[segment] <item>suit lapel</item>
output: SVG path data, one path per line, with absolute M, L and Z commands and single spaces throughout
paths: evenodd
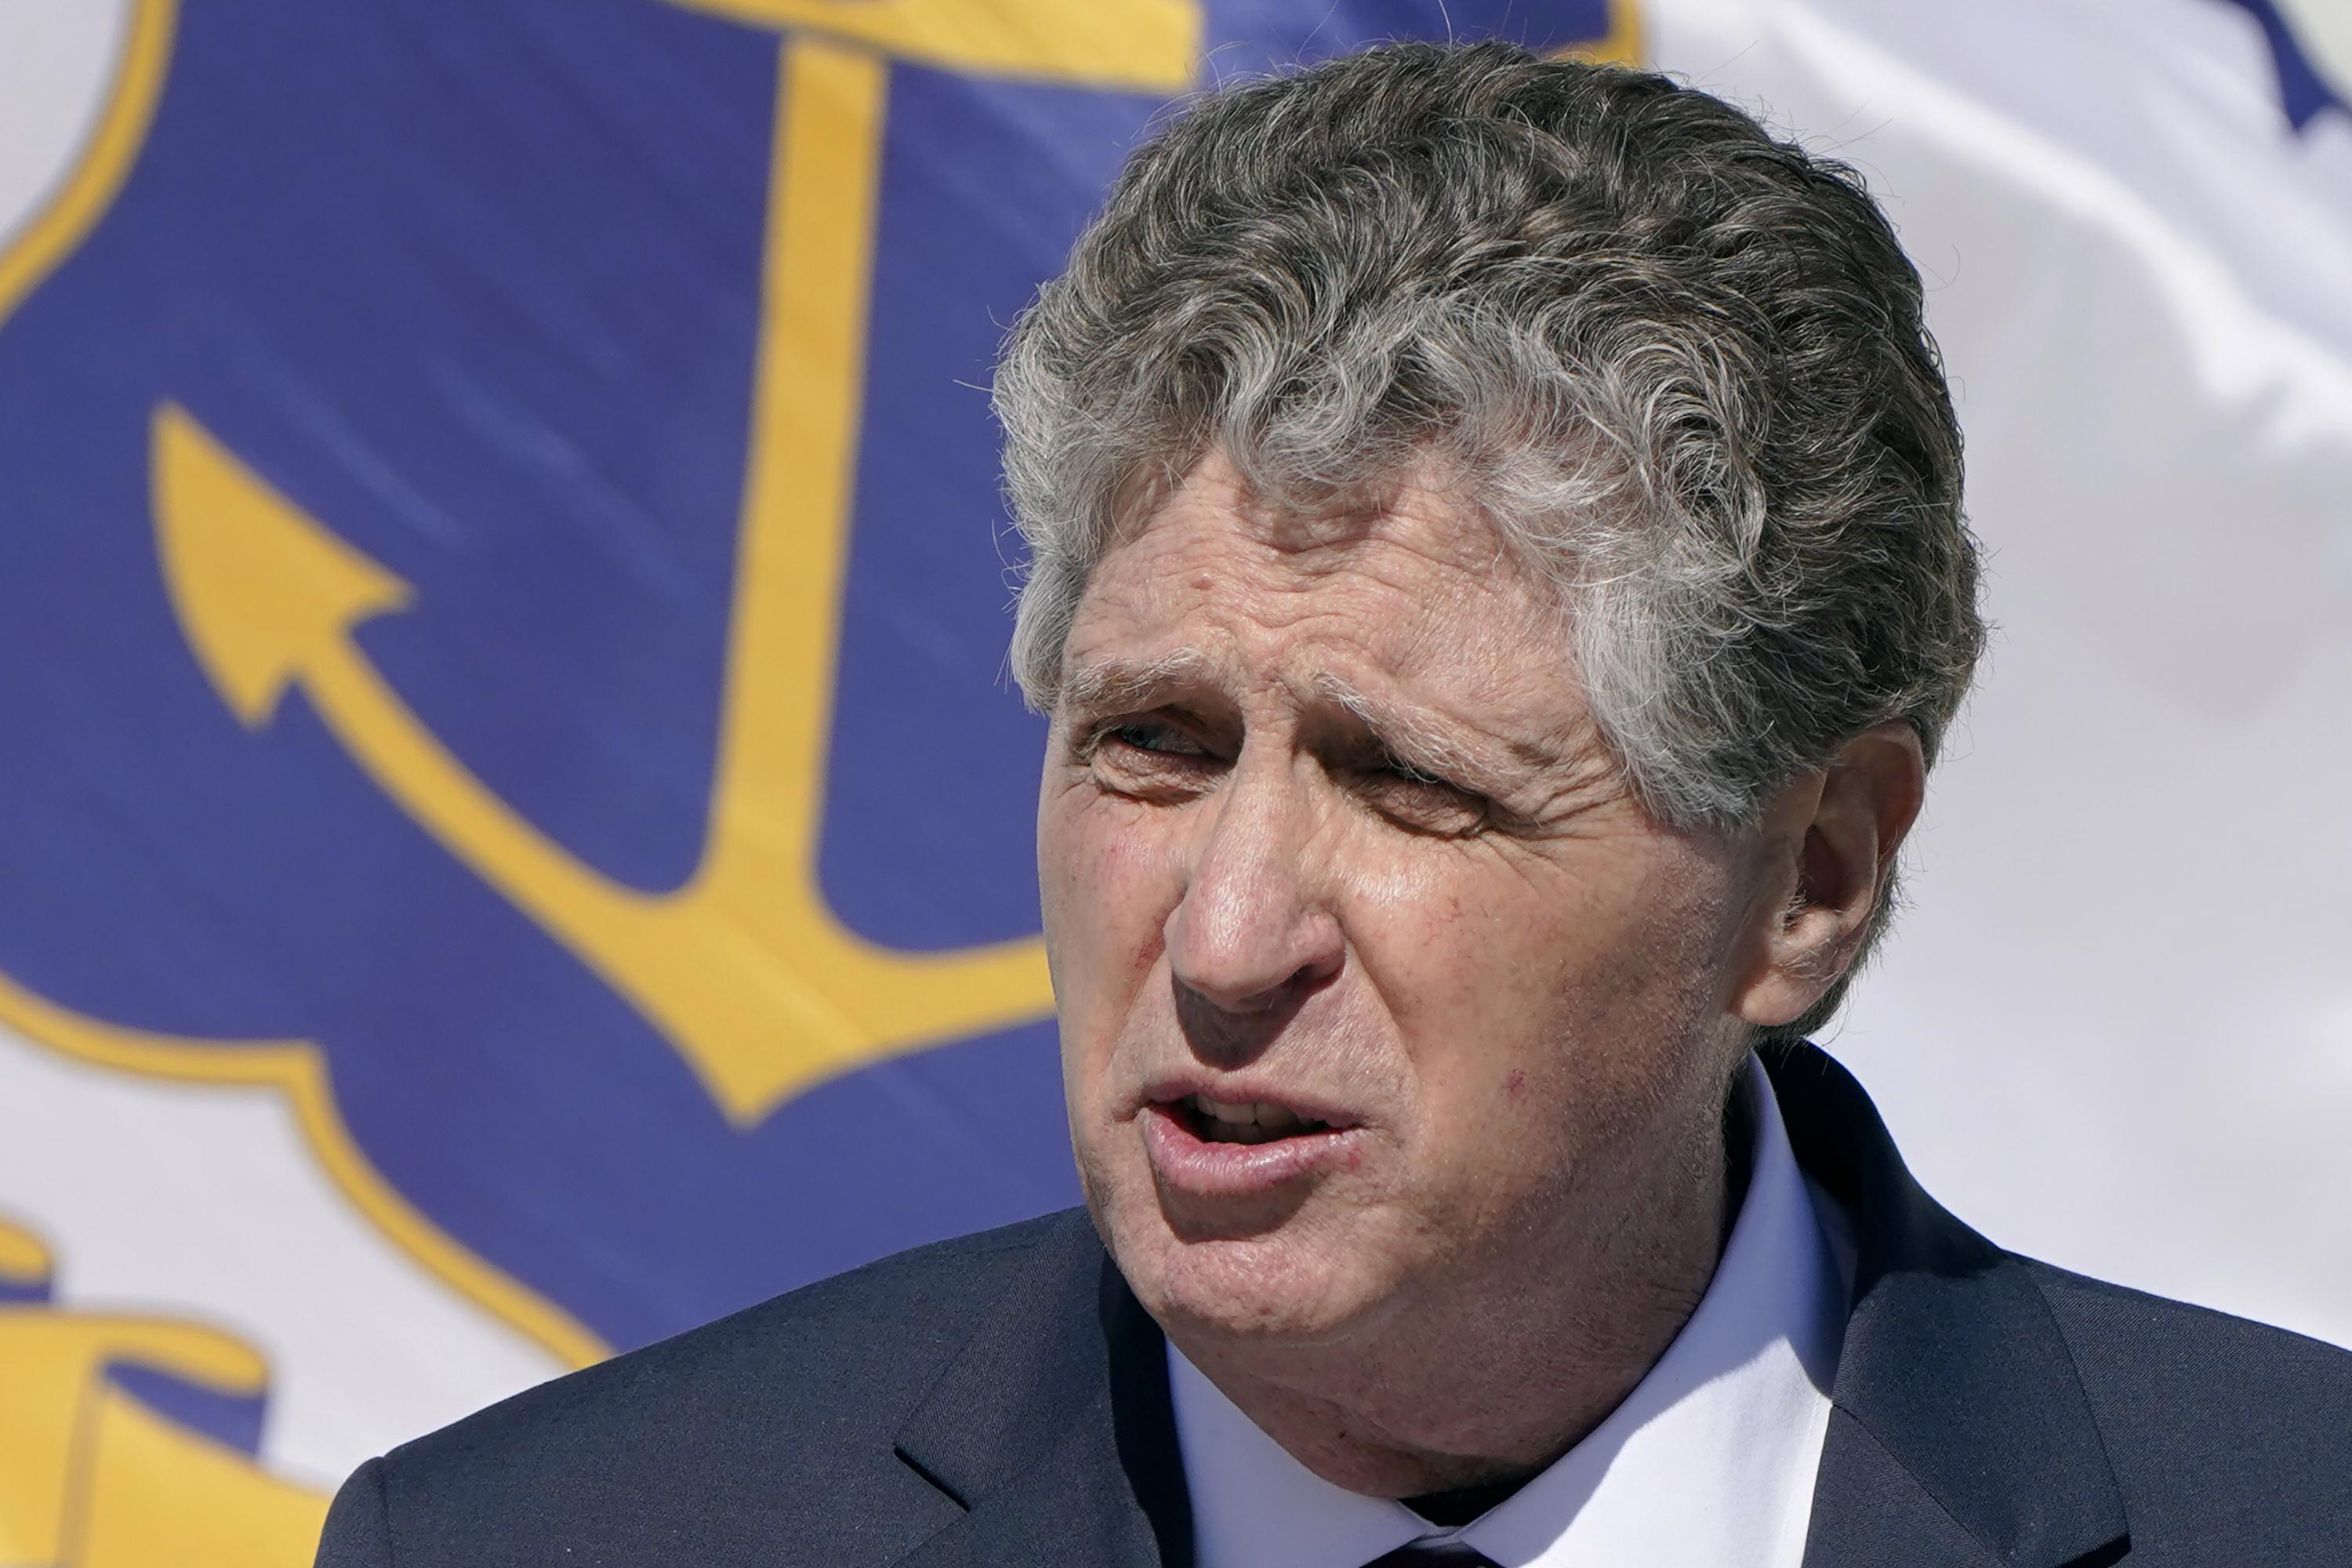
M 1905 1568 L 1996 1568 L 2003 1560 L 1946 1510 L 1910 1469 L 1894 1457 L 1849 1410 L 1840 1406 L 1832 1410 L 1803 1561 L 1803 1568 L 1881 1568 L 1898 1563 Z
M 967 1510 L 898 1562 L 898 1568 L 964 1568 L 1010 1563 L 1055 1568 L 1191 1568 L 1191 1527 L 1159 1331 L 1132 1297 L 1089 1228 L 1081 1221 L 1026 1271 L 1020 1285 L 992 1311 L 902 1427 L 897 1445 L 901 1458 Z
M 1853 1298 L 1832 1394 L 1835 1406 L 1816 1488 L 1805 1568 L 1894 1562 L 2035 1568 L 2116 1560 L 2127 1531 L 2120 1497 L 2069 1351 L 2026 1268 L 1945 1212 L 1910 1178 L 1866 1095 L 1844 1070 L 1808 1045 L 1767 1060 L 1799 1163 L 1853 1217 L 1856 1248 Z

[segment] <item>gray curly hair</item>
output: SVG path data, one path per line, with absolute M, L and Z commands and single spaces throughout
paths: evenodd
M 1430 464 L 1456 480 L 1514 551 L 1562 585 L 1572 659 L 1600 731 L 1634 794 L 1657 818 L 1685 828 L 1751 826 L 1778 788 L 1874 723 L 1907 720 L 1932 764 L 1982 647 L 1976 546 L 1961 517 L 1961 442 L 1913 268 L 1853 170 L 1771 136 L 1741 110 L 1655 74 L 1541 58 L 1504 43 L 1392 45 L 1203 96 L 1130 159 L 1062 276 L 1046 285 L 1008 336 L 994 381 L 1011 508 L 1030 555 L 1013 639 L 1013 671 L 1033 706 L 1053 710 L 1067 635 L 1094 565 L 1212 450 L 1222 452 L 1255 499 L 1312 510 Z M 1816 1027 L 1834 1009 L 1843 984 L 1788 1032 Z

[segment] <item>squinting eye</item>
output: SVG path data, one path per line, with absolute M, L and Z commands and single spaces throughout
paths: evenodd
M 1384 761 L 1379 771 L 1395 780 L 1407 784 L 1447 790 L 1458 790 L 1458 786 L 1453 785 L 1450 782 L 1429 773 L 1399 758 L 1390 757 Z
M 1491 803 L 1486 797 L 1423 771 L 1392 756 L 1363 774 L 1370 801 L 1382 814 L 1416 831 L 1442 837 L 1467 837 L 1489 826 Z
M 1109 726 L 1101 735 L 1139 751 L 1166 755 L 1197 756 L 1205 754 L 1205 749 L 1183 731 L 1169 725 L 1139 721 Z
M 1105 723 L 1092 731 L 1078 752 L 1078 763 L 1089 770 L 1098 786 L 1117 795 L 1159 804 L 1174 804 L 1193 798 L 1211 784 L 1219 768 L 1213 753 L 1198 739 L 1181 726 L 1143 719 Z

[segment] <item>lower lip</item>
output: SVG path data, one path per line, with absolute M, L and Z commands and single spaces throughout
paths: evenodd
M 1182 1114 L 1172 1105 L 1156 1104 L 1143 1108 L 1144 1139 L 1149 1158 L 1160 1181 L 1191 1195 L 1216 1198 L 1244 1198 L 1268 1194 L 1326 1169 L 1351 1164 L 1357 1157 L 1357 1129 L 1343 1128 L 1304 1133 L 1257 1143 L 1211 1142 L 1195 1134 Z

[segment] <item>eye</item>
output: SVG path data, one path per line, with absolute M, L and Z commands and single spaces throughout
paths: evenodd
M 1097 732 L 1095 744 L 1098 747 L 1106 741 L 1137 751 L 1168 756 L 1205 756 L 1207 752 L 1192 737 L 1172 725 L 1147 721 L 1132 721 L 1111 725 Z
M 1128 719 L 1107 721 L 1091 731 L 1079 748 L 1079 760 L 1090 768 L 1098 784 L 1111 792 L 1149 801 L 1170 802 L 1189 798 L 1209 785 L 1218 759 L 1194 733 L 1177 723 L 1150 719 Z
M 1438 837 L 1467 837 L 1490 825 L 1493 804 L 1485 796 L 1389 753 L 1360 773 L 1360 790 L 1369 804 L 1388 819 L 1412 831 Z
M 1388 777 L 1407 784 L 1449 789 L 1458 788 L 1448 781 L 1426 771 L 1403 759 L 1391 753 L 1384 754 L 1376 771 Z

